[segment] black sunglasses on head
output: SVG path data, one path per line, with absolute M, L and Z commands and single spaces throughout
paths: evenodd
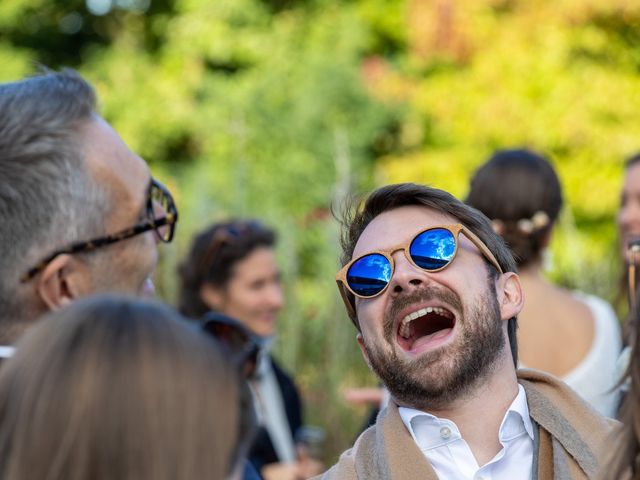
M 260 222 L 253 220 L 235 221 L 217 228 L 204 252 L 200 264 L 201 274 L 204 278 L 208 272 L 215 263 L 221 249 L 225 246 L 233 245 L 240 241 L 248 234 L 253 234 L 263 231 L 265 227 Z
M 85 241 L 77 242 L 55 251 L 46 257 L 35 266 L 29 270 L 20 277 L 21 283 L 26 283 L 41 271 L 56 257 L 63 254 L 72 254 L 91 251 L 135 236 L 154 229 L 159 240 L 165 243 L 171 242 L 175 232 L 175 228 L 178 218 L 178 211 L 172 196 L 168 189 L 152 177 L 148 189 L 146 207 L 146 219 L 140 223 L 119 232 Z
M 202 330 L 211 335 L 224 347 L 241 369 L 242 373 L 245 378 L 250 378 L 254 376 L 257 366 L 259 350 L 259 345 L 253 334 L 237 320 L 222 314 L 215 312 L 208 312 L 202 319 Z

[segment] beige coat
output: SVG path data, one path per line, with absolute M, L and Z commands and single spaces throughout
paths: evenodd
M 601 446 L 617 422 L 603 418 L 563 383 L 551 376 L 536 370 L 518 370 L 519 382 L 525 389 L 529 409 L 535 431 L 534 466 L 531 478 L 537 480 L 571 480 L 595 478 L 598 462 L 603 453 Z M 315 478 L 325 480 L 387 479 L 398 480 L 439 480 L 427 459 L 419 449 L 405 426 L 398 412 L 398 406 L 392 403 L 379 415 L 376 424 L 361 434 L 351 449 L 342 454 L 337 464 L 324 474 Z

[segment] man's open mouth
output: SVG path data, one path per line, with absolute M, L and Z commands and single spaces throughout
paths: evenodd
M 450 311 L 442 307 L 426 307 L 408 314 L 398 323 L 397 338 L 398 343 L 403 350 L 408 351 L 413 350 L 417 341 L 428 342 L 447 335 L 452 331 L 455 325 L 455 315 Z

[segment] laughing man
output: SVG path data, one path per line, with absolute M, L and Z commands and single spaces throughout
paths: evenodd
M 478 480 L 584 479 L 594 478 L 603 443 L 613 423 L 604 419 L 561 382 L 548 375 L 530 370 L 517 370 L 516 317 L 523 307 L 523 296 L 512 255 L 484 216 L 443 191 L 413 183 L 382 187 L 371 194 L 361 209 L 348 212 L 343 240 L 343 267 L 336 277 L 346 308 L 358 331 L 357 340 L 367 363 L 390 391 L 392 400 L 376 421 L 321 479 L 325 479 Z

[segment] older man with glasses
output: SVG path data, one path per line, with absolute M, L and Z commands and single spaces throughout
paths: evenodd
M 49 72 L 16 82 L 0 84 L 0 247 L 0 345 L 11 346 L 41 314 L 92 293 L 109 292 L 151 296 L 154 292 L 152 278 L 157 262 L 157 243 L 172 241 L 178 213 L 170 192 L 151 176 L 146 162 L 129 150 L 115 130 L 96 113 L 96 98 L 93 88 L 73 70 Z M 0 356 L 11 355 L 11 347 L 0 348 Z

